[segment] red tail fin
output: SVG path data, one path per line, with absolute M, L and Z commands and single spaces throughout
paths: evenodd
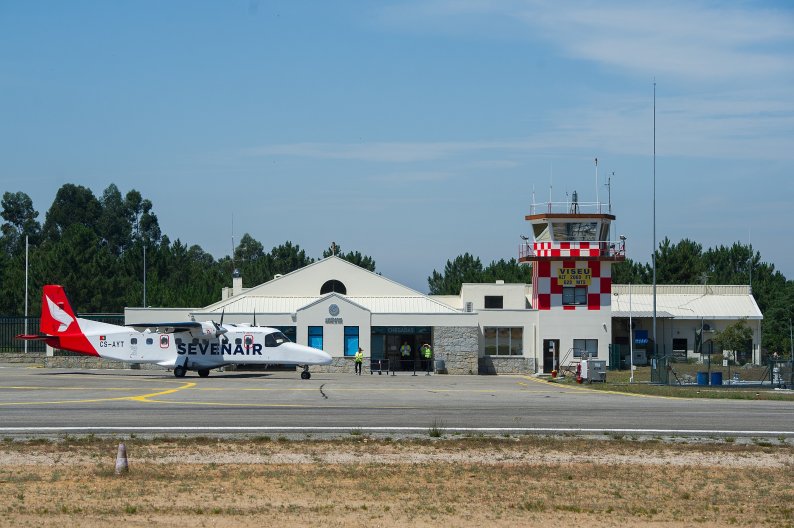
M 62 286 L 58 285 L 45 285 L 43 291 L 41 313 L 40 329 L 42 333 L 52 335 L 69 335 L 81 332 L 76 322 L 76 317 L 73 310 L 70 305 Z
M 46 342 L 54 347 L 95 356 L 99 355 L 81 329 L 75 313 L 70 305 L 62 285 L 45 285 L 43 290 L 41 314 L 40 331 L 50 337 Z

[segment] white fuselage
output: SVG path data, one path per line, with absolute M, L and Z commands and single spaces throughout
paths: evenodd
M 331 356 L 323 351 L 288 341 L 278 330 L 272 328 L 228 325 L 223 328 L 227 331 L 218 337 L 213 333 L 199 333 L 187 331 L 164 333 L 147 330 L 141 332 L 129 328 L 78 319 L 80 327 L 88 341 L 101 357 L 136 363 L 152 363 L 164 366 L 174 366 L 180 357 L 185 357 L 188 369 L 210 369 L 230 364 L 241 364 L 322 365 L 331 363 Z

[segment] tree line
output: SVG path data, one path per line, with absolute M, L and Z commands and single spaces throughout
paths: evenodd
M 27 237 L 29 248 L 29 291 L 40 292 L 44 284 L 57 283 L 65 287 L 76 310 L 82 313 L 121 313 L 125 306 L 141 306 L 143 302 L 144 253 L 146 265 L 146 305 L 200 307 L 218 301 L 222 287 L 231 285 L 232 270 L 239 269 L 246 287 L 254 286 L 303 267 L 315 261 L 300 246 L 289 241 L 265 251 L 263 245 L 248 234 L 243 235 L 233 253 L 217 260 L 198 245 L 187 245 L 162 233 L 152 202 L 133 189 L 124 194 L 113 183 L 98 197 L 87 187 L 66 183 L 58 191 L 42 223 L 30 197 L 22 192 L 5 192 L 0 203 L 2 220 L 0 227 L 0 315 L 22 315 L 24 310 L 25 250 Z M 371 271 L 375 271 L 375 260 L 357 251 L 345 252 L 336 244 L 333 251 L 340 257 Z M 40 295 L 30 294 L 29 314 L 38 314 L 40 310 Z M 333 252 L 330 248 L 321 255 L 326 258 Z
M 24 309 L 25 237 L 29 239 L 29 289 L 37 293 L 45 283 L 58 283 L 66 288 L 76 309 L 82 313 L 120 313 L 125 306 L 140 306 L 143 301 L 143 254 L 146 253 L 146 305 L 200 307 L 218 301 L 222 287 L 230 285 L 233 269 L 239 269 L 246 287 L 254 286 L 303 267 L 316 261 L 297 245 L 287 241 L 266 251 L 263 245 L 247 233 L 242 236 L 232 254 L 217 259 L 197 245 L 187 245 L 162 233 L 152 202 L 133 189 L 124 194 L 113 183 L 98 197 L 87 187 L 66 183 L 58 191 L 42 223 L 30 197 L 22 192 L 5 192 L 0 203 L 3 223 L 0 227 L 0 315 L 21 315 Z M 789 345 L 789 322 L 794 316 L 794 282 L 787 279 L 750 246 L 739 243 L 704 250 L 702 245 L 688 239 L 674 243 L 665 237 L 655 252 L 657 284 L 752 284 L 753 294 L 764 316 L 762 328 L 764 347 L 771 351 L 787 352 Z M 465 253 L 447 261 L 443 271 L 433 270 L 428 279 L 428 290 L 431 295 L 458 295 L 463 283 L 479 283 L 503 280 L 507 283 L 531 283 L 531 267 L 518 263 L 516 259 L 493 261 L 485 266 L 477 256 Z M 627 260 L 613 266 L 613 283 L 652 284 L 652 264 Z M 333 254 L 371 271 L 376 272 L 375 260 L 357 251 L 345 252 L 335 245 L 322 253 L 322 258 Z M 39 314 L 39 295 L 30 295 L 29 314 Z

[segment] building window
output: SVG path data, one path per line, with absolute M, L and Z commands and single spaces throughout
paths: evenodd
M 515 356 L 522 355 L 523 333 L 523 327 L 484 327 L 484 351 L 485 355 L 498 356 Z
M 316 349 L 323 350 L 323 326 L 308 326 L 308 346 Z
M 562 298 L 562 305 L 587 305 L 587 287 L 581 286 L 571 286 L 569 287 L 563 287 Z
M 484 307 L 487 309 L 503 309 L 503 296 L 484 296 Z
M 573 339 L 573 357 L 578 358 L 588 357 L 589 358 L 594 358 L 598 356 L 598 339 Z
M 674 338 L 672 344 L 673 358 L 677 361 L 686 361 L 687 359 L 688 340 L 685 338 Z
M 337 280 L 327 280 L 322 286 L 320 291 L 320 295 L 322 295 L 333 292 L 338 293 L 345 295 L 347 294 L 346 286 L 341 282 Z
M 358 350 L 359 346 L 359 326 L 345 326 L 344 331 L 344 356 L 354 356 Z

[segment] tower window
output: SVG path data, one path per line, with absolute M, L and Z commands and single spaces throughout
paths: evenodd
M 562 305 L 587 305 L 587 288 L 579 286 L 573 287 L 563 287 L 562 296 Z

